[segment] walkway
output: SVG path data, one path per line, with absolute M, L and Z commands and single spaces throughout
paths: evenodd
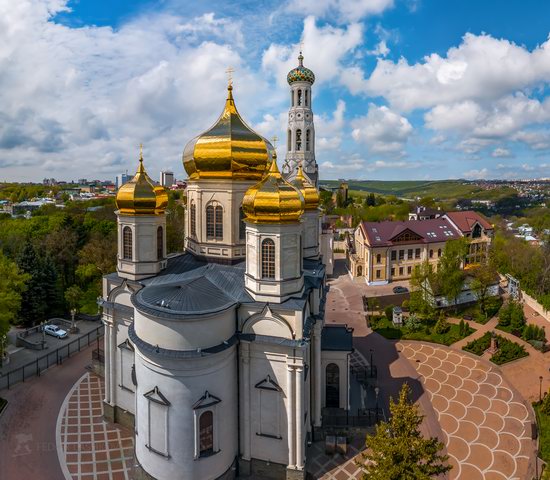
M 0 395 L 8 400 L 8 407 L 0 418 L 0 479 L 13 480 L 25 479 L 42 480 L 60 480 L 64 478 L 56 453 L 56 427 L 57 415 L 67 394 L 91 361 L 92 346 L 69 358 L 61 365 L 54 367 L 40 377 L 35 377 L 16 385 L 11 389 L 2 391 Z
M 133 432 L 118 425 L 107 423 L 103 417 L 104 382 L 102 378 L 92 374 L 86 373 L 76 384 L 67 397 L 60 411 L 57 427 L 58 454 L 67 480 L 128 480 L 132 479 L 133 457 Z
M 531 439 L 531 424 L 535 421 L 520 395 L 503 376 L 499 370 L 489 362 L 451 348 L 422 342 L 400 341 L 397 346 L 421 375 L 424 387 L 429 394 L 443 431 L 448 454 L 453 468 L 449 477 L 458 480 L 522 480 L 530 477 L 534 472 L 536 443 Z

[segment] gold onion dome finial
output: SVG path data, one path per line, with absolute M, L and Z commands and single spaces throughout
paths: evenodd
M 210 129 L 196 137 L 187 144 L 183 153 L 183 165 L 191 180 L 210 179 L 260 180 L 269 168 L 273 147 L 267 140 L 248 127 L 237 111 L 232 92 L 233 88 L 231 78 L 227 87 L 228 93 L 224 108 L 222 113 L 216 122 Z
M 291 223 L 298 222 L 304 211 L 304 199 L 301 193 L 282 177 L 277 166 L 276 153 L 274 153 L 272 162 L 269 171 L 259 183 L 248 189 L 244 197 L 242 207 L 248 221 L 255 223 Z
M 116 197 L 116 204 L 121 214 L 128 215 L 146 215 L 163 214 L 168 203 L 168 196 L 165 188 L 159 185 L 155 185 L 146 172 L 143 163 L 142 145 L 140 145 L 140 155 L 138 168 L 134 178 L 119 188 Z
M 296 177 L 290 182 L 295 188 L 299 190 L 304 198 L 305 206 L 305 210 L 315 210 L 319 207 L 320 199 L 319 193 L 315 187 L 305 175 L 304 175 L 302 166 L 300 166 L 297 173 Z

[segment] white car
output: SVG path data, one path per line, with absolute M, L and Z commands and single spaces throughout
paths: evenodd
M 44 328 L 46 334 L 59 338 L 66 338 L 67 336 L 67 332 L 59 327 L 55 325 L 46 325 Z

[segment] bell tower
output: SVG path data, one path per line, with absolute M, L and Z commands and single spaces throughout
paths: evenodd
M 298 173 L 298 167 L 302 167 L 304 173 L 314 186 L 318 188 L 318 168 L 315 158 L 315 132 L 313 118 L 311 88 L 315 80 L 315 76 L 311 70 L 303 66 L 303 56 L 301 51 L 298 57 L 299 65 L 288 73 L 287 80 L 290 86 L 290 104 L 287 133 L 287 153 L 283 173 L 288 181 L 292 181 Z

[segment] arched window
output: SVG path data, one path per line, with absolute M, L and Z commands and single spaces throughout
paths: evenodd
M 442 249 L 440 247 L 438 250 L 437 256 L 438 254 L 438 258 L 441 257 L 442 253 Z
M 263 239 L 261 246 L 261 262 L 262 278 L 267 279 L 275 279 L 275 245 L 273 239 Z
M 206 208 L 206 219 L 207 235 L 207 239 L 223 240 L 223 208 L 220 206 L 208 205 Z
M 293 107 L 295 105 L 294 98 L 294 91 L 292 91 L 290 92 L 291 96 L 291 106 Z
M 132 251 L 133 247 L 132 232 L 131 228 L 128 226 L 123 227 L 123 259 L 128 260 L 132 260 Z
M 161 261 L 164 257 L 164 242 L 163 229 L 160 225 L 157 229 L 157 259 Z
M 190 229 L 191 236 L 195 236 L 196 238 L 196 206 L 194 202 L 194 201 L 191 202 L 190 211 L 190 220 L 191 224 Z
M 244 220 L 245 218 L 244 212 L 242 208 L 243 207 L 240 207 L 239 214 L 239 238 L 240 240 L 244 240 L 246 235 L 246 225 Z
M 212 454 L 214 451 L 214 437 L 213 418 L 213 414 L 211 410 L 209 410 L 202 413 L 199 418 L 199 444 L 200 456 L 206 456 Z
M 376 257 L 376 263 L 379 264 L 381 263 L 381 254 L 377 254 Z
M 472 238 L 480 238 L 482 234 L 482 229 L 480 225 L 476 223 L 472 232 Z
M 429 252 L 429 258 L 433 258 L 433 249 L 430 249 Z
M 306 151 L 310 151 L 310 131 L 308 128 L 306 131 Z
M 305 96 L 305 106 L 308 106 L 308 92 L 307 88 L 304 92 Z
M 287 150 L 290 151 L 291 151 L 292 141 L 292 136 L 290 128 L 288 131 L 287 144 Z
M 340 384 L 339 377 L 339 366 L 333 363 L 329 363 L 326 368 L 326 408 L 340 408 L 339 395 L 339 388 Z
M 302 146 L 302 142 L 301 135 L 302 134 L 301 129 L 297 129 L 296 132 L 296 151 L 301 151 Z
M 302 90 L 300 89 L 298 89 L 297 94 L 297 104 L 298 106 L 302 106 Z

